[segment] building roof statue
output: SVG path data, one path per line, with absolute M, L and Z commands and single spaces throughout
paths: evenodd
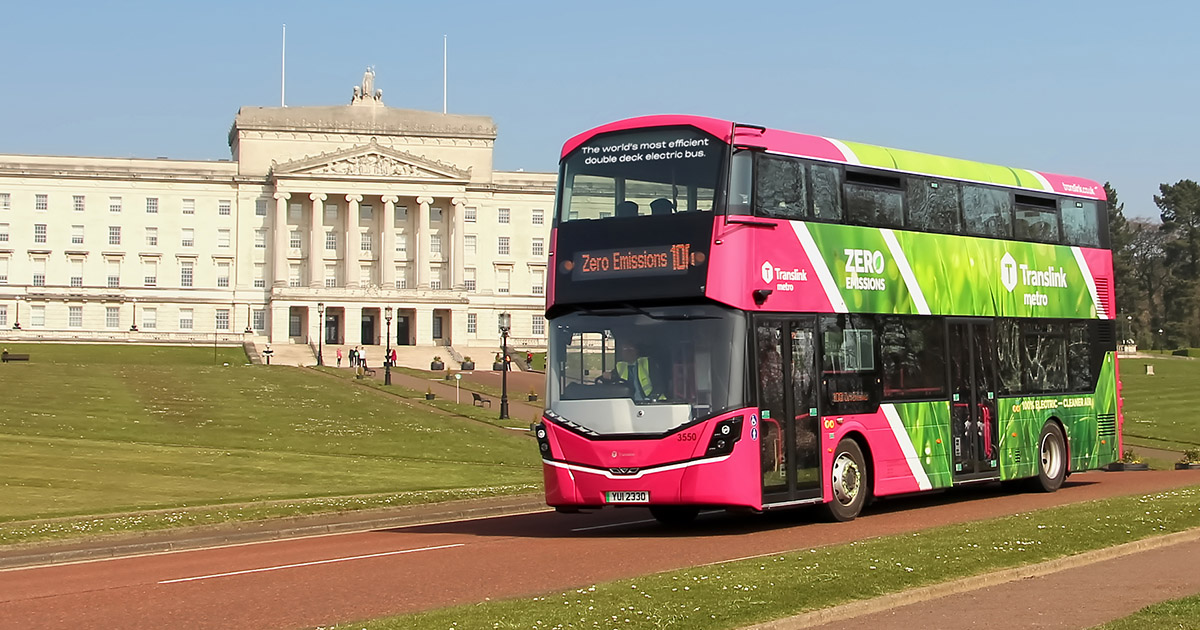
M 378 90 L 374 89 L 375 72 L 372 67 L 368 67 L 364 73 L 361 85 L 354 86 L 351 104 L 371 104 L 382 105 L 382 89 Z

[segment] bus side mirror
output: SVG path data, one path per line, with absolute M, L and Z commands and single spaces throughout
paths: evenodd
M 770 289 L 756 289 L 752 291 L 752 297 L 756 305 L 761 306 L 766 302 L 766 298 L 774 292 Z

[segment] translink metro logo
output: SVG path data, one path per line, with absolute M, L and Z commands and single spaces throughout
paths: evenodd
M 1004 287 L 1011 293 L 1015 288 L 1018 280 L 1017 265 L 1011 254 L 1006 252 L 1001 261 L 1001 280 Z

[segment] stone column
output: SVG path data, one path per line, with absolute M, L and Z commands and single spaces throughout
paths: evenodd
M 288 266 L 289 232 L 287 224 L 287 205 L 291 195 L 285 192 L 274 193 L 276 204 L 273 220 L 272 267 L 272 287 L 286 287 L 288 283 Z
M 417 289 L 429 289 L 430 235 L 429 217 L 430 207 L 434 199 L 428 196 L 423 196 L 416 199 L 418 206 L 418 219 L 416 225 L 416 244 L 411 256 L 416 274 Z
M 360 281 L 358 227 L 359 204 L 363 201 L 363 195 L 350 194 L 346 196 L 347 202 L 347 212 L 344 224 L 343 247 L 344 274 L 345 286 L 349 288 L 358 288 Z
M 458 292 L 464 290 L 464 273 L 465 263 L 464 254 L 465 210 L 466 198 L 456 197 L 451 200 L 453 207 L 453 218 L 451 239 L 452 243 L 452 254 L 450 258 L 451 272 L 451 287 Z M 459 338 L 465 339 L 465 335 Z
M 309 272 L 309 286 L 313 288 L 323 287 L 324 269 L 324 245 L 323 224 L 324 202 L 327 198 L 326 193 L 313 193 L 308 196 L 312 202 L 310 221 L 310 233 L 308 258 Z
M 430 346 L 434 345 L 433 335 L 433 306 L 417 306 L 414 310 L 414 319 L 413 324 L 415 345 L 420 346 Z
M 380 243 L 381 251 L 378 259 L 381 266 L 381 285 L 388 290 L 396 288 L 395 265 L 395 205 L 398 200 L 398 196 L 384 196 L 382 200 L 384 205 L 383 210 L 382 223 L 380 227 L 381 235 Z

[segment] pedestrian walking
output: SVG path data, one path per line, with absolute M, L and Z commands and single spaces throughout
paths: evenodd
M 342 350 L 340 347 L 336 349 L 336 355 L 337 367 L 341 367 L 342 358 L 343 358 Z
M 357 367 L 358 363 L 358 351 L 356 347 L 349 349 L 349 363 L 351 367 Z

